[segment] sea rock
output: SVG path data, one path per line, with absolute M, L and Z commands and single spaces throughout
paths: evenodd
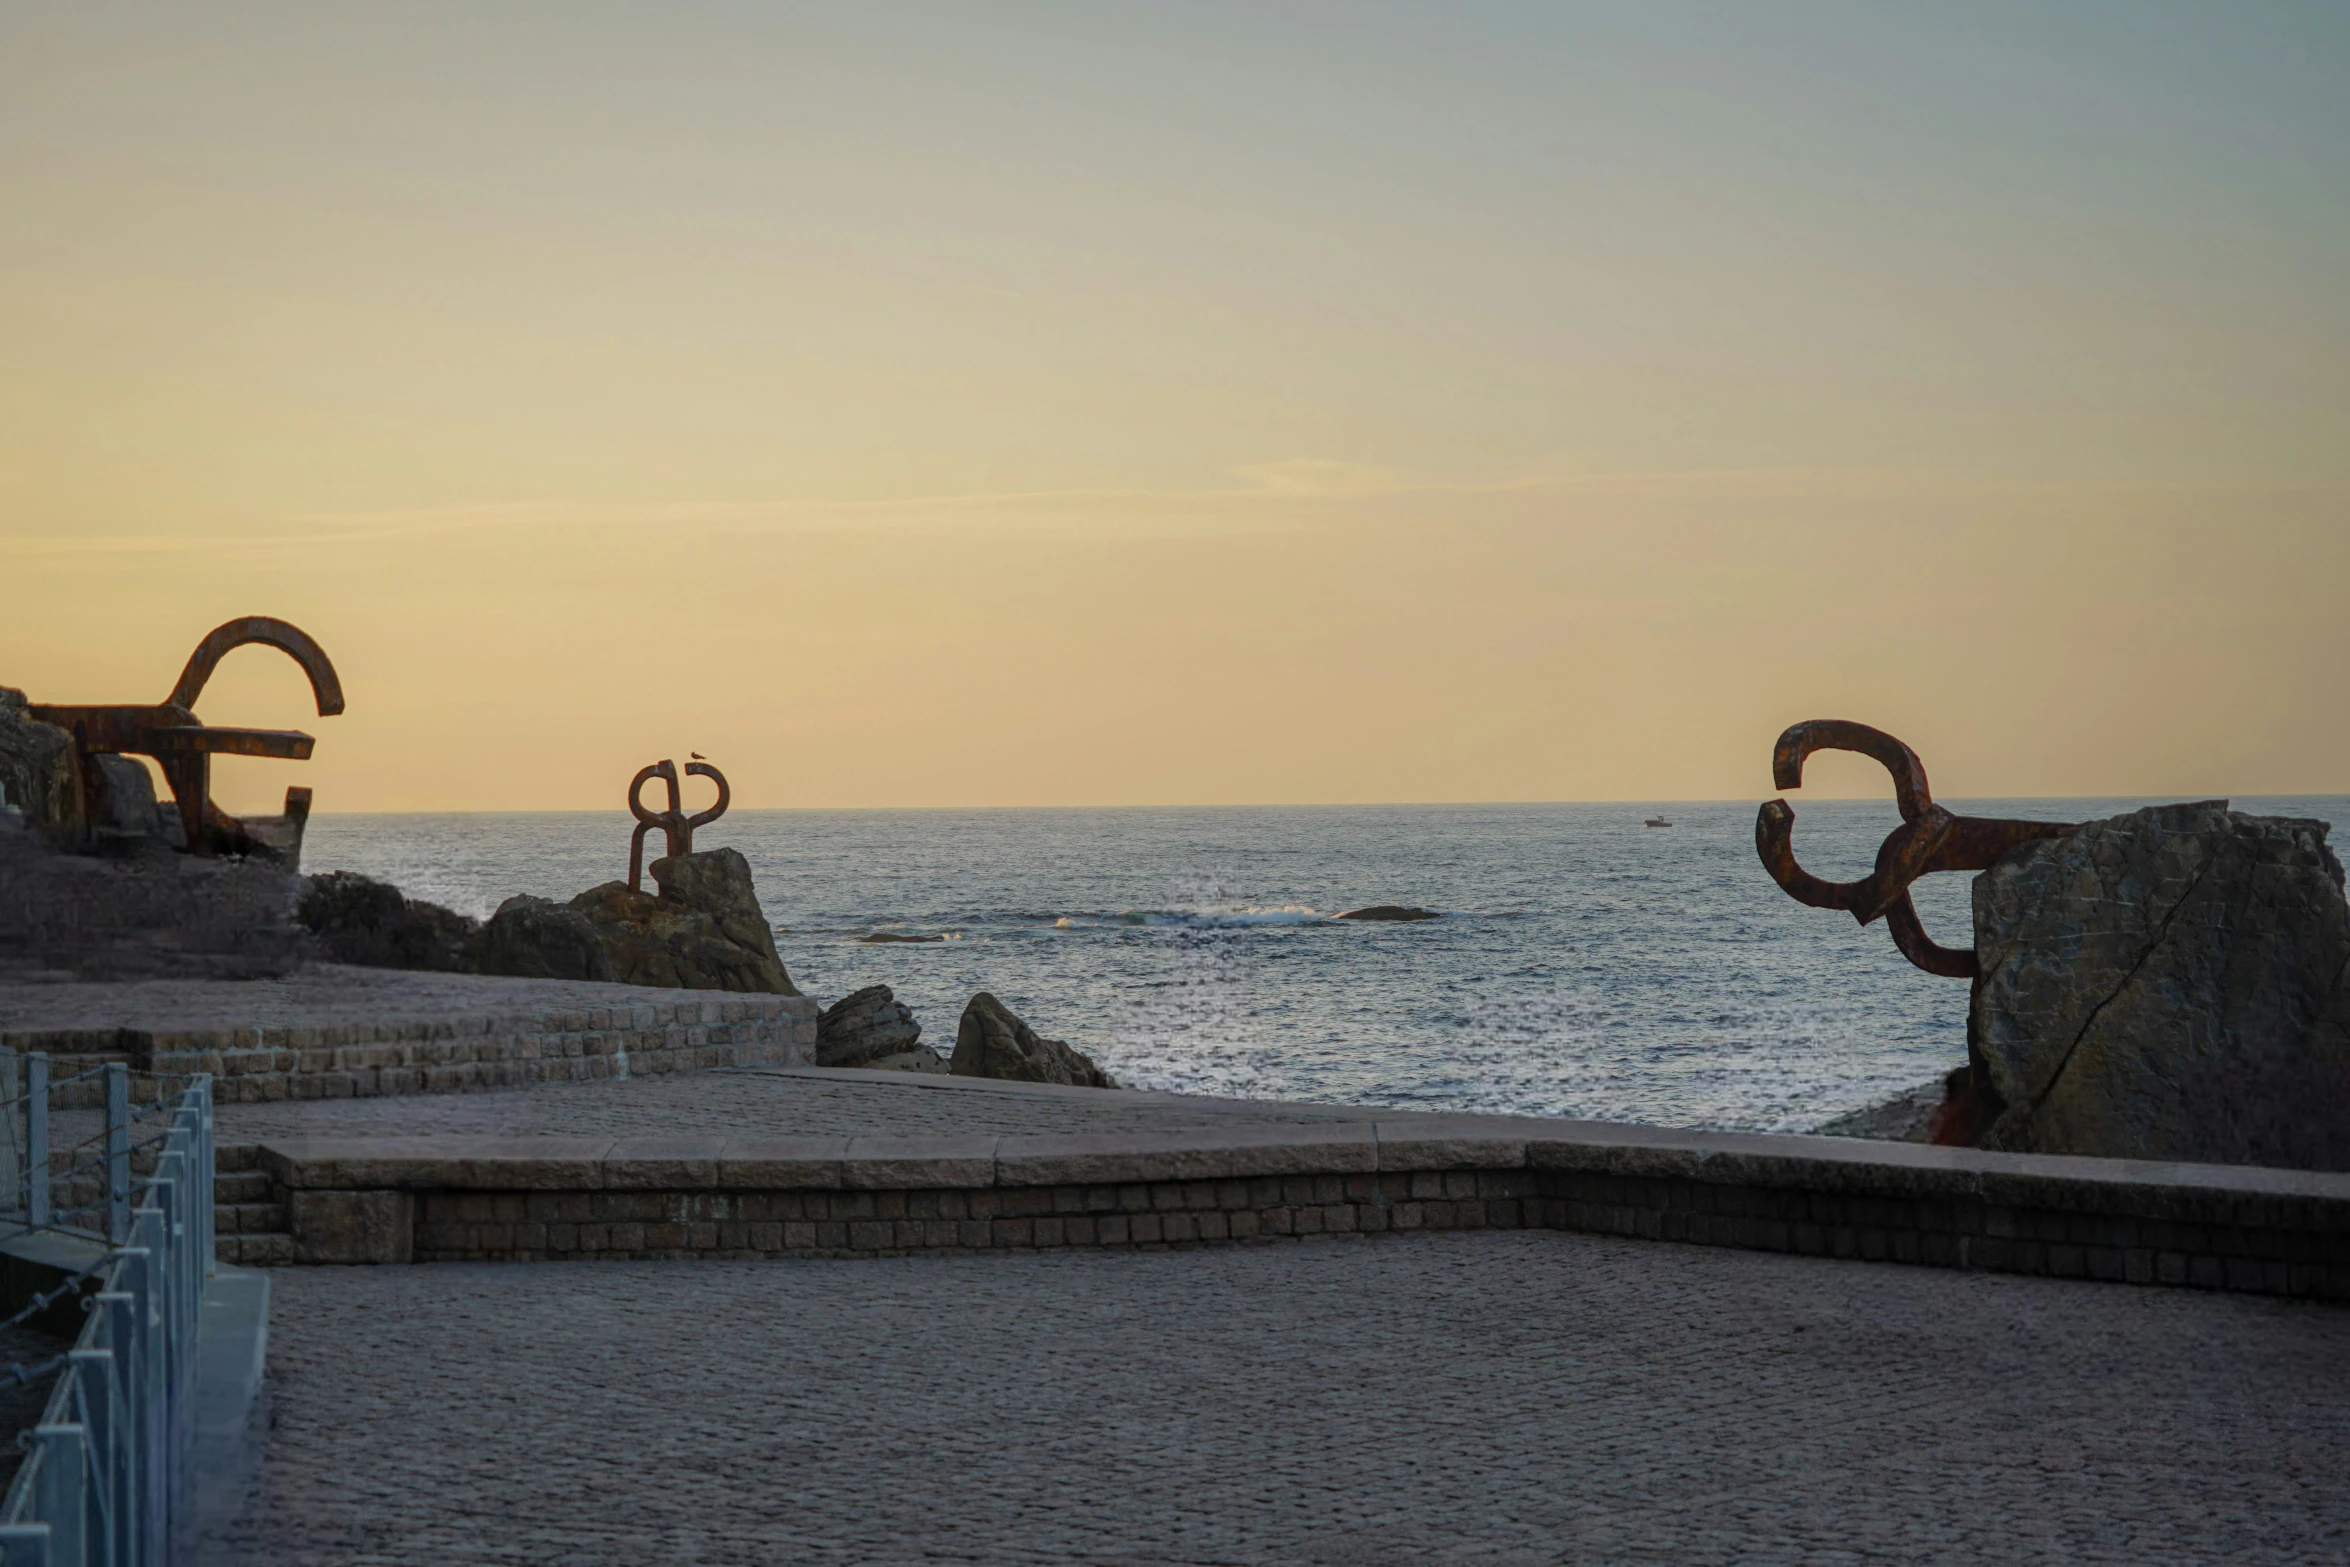
M 2350 907 L 2323 822 L 2232 813 L 2223 801 L 2149 808 L 2019 848 L 1979 876 L 1974 885 L 1974 926 L 1982 973 L 1969 1015 L 1970 1066 L 1986 1148 L 2162 1160 L 2350 1169 Z
M 89 823 L 94 831 L 135 839 L 163 839 L 164 826 L 151 774 L 142 763 L 131 757 L 107 754 L 94 757 L 100 776 L 100 813 Z M 177 813 L 175 807 L 169 812 L 177 826 Z
M 1817 1128 L 1817 1135 L 1919 1143 L 1932 1143 L 1945 1106 L 1955 1089 L 1948 1075 L 1906 1090 L 1890 1099 L 1840 1116 Z M 1963 1079 L 1967 1071 L 1962 1066 L 1954 1076 Z
M 896 1001 L 891 987 L 877 984 L 855 991 L 823 1011 L 819 1017 L 815 1064 L 824 1067 L 852 1068 L 876 1066 L 882 1059 L 914 1055 L 922 1028 L 908 1008 Z M 937 1061 L 936 1051 L 924 1049 L 919 1053 Z
M 731 847 L 654 860 L 648 868 L 663 897 L 709 916 L 727 940 L 766 957 L 782 970 L 771 928 L 757 898 L 753 875 L 743 854 Z M 787 979 L 781 993 L 792 994 Z
M 949 1070 L 955 1075 L 1115 1089 L 1115 1081 L 1082 1053 L 1060 1041 L 1044 1039 L 990 993 L 975 994 L 962 1015 Z
M 748 864 L 736 850 L 723 849 L 654 862 L 652 869 L 663 890 L 658 896 L 631 889 L 623 882 L 606 883 L 574 898 L 569 905 L 590 923 L 605 949 L 616 977 L 625 983 L 650 986 L 797 995 L 757 903 Z
M 22 815 L 25 824 L 50 843 L 61 846 L 78 845 L 86 829 L 72 737 L 66 730 L 28 718 L 24 692 L 0 686 L 0 797 L 0 805 L 12 806 Z
M 909 1050 L 895 1053 L 863 1063 L 865 1070 L 896 1070 L 945 1075 L 950 1070 L 948 1061 L 929 1046 L 918 1045 Z
M 1408 922 L 1441 918 L 1439 912 L 1415 907 L 1395 905 L 1379 905 L 1341 912 L 1334 917 L 1343 920 L 1382 922 Z
M 531 978 L 613 981 L 619 978 L 598 928 L 577 909 L 528 895 L 518 895 L 503 902 L 483 927 L 476 950 L 477 968 L 483 974 Z
M 939 943 L 945 941 L 943 935 L 914 935 L 885 932 L 874 932 L 855 939 L 862 944 L 906 944 Z
M 338 872 L 308 878 L 299 908 L 300 918 L 317 942 L 321 956 L 329 961 L 362 966 L 446 972 L 475 972 L 482 929 L 480 922 L 428 902 L 407 898 L 397 888 L 356 873 Z M 509 921 L 509 936 L 518 927 Z

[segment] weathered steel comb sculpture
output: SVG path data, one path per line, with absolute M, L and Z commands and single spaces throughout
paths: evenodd
M 667 759 L 639 770 L 629 790 L 629 806 L 638 823 L 631 836 L 628 883 L 632 890 L 641 890 L 643 842 L 648 832 L 657 827 L 664 830 L 667 856 L 674 858 L 691 853 L 693 831 L 718 819 L 727 810 L 731 794 L 726 778 L 716 767 L 701 760 L 688 761 L 684 773 L 708 777 L 716 783 L 719 797 L 711 808 L 688 817 L 682 810 L 679 773 L 673 761 Z M 655 814 L 640 801 L 644 786 L 658 777 L 667 785 L 668 809 Z
M 306 761 L 312 754 L 315 739 L 305 732 L 222 728 L 204 725 L 191 709 L 224 656 L 247 643 L 274 646 L 289 654 L 308 677 L 320 717 L 341 714 L 345 703 L 336 672 L 323 649 L 301 629 L 269 616 L 234 619 L 216 628 L 199 643 L 166 701 L 155 706 L 29 706 L 29 717 L 69 730 L 74 738 L 86 821 L 96 822 L 102 815 L 104 782 L 97 755 L 149 755 L 159 763 L 178 810 L 187 850 L 198 855 L 259 852 L 295 864 L 313 792 L 305 786 L 288 788 L 283 819 L 243 821 L 220 810 L 209 798 L 209 762 L 214 753 Z
M 1805 758 L 1822 749 L 1848 750 L 1876 759 L 1892 776 L 1902 821 L 1880 848 L 1873 873 L 1860 881 L 1832 884 L 1811 875 L 1797 863 L 1790 843 L 1794 812 L 1784 800 L 1765 801 L 1756 820 L 1756 842 L 1761 861 L 1779 886 L 1797 900 L 1812 907 L 1847 910 L 1864 926 L 1883 916 L 1898 948 L 1916 966 L 1935 975 L 1973 979 L 1979 972 L 1975 951 L 1941 948 L 1922 929 L 1908 889 L 1918 877 L 1936 872 L 1983 870 L 2013 847 L 2072 831 L 2079 824 L 1964 817 L 1933 803 L 1922 762 L 1906 744 L 1875 728 L 1849 721 L 1815 720 L 1793 725 L 1780 736 L 1773 751 L 1773 781 L 1778 790 L 1799 789 Z

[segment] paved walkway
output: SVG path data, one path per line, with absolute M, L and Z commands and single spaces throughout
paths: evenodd
M 2336 1563 L 2350 1556 L 2350 1311 L 2223 1296 L 1941 1272 L 1543 1233 L 1508 1232 L 1119 1254 L 1079 1253 L 780 1263 L 473 1265 L 276 1272 L 271 1354 L 275 1419 L 253 1509 L 220 1558 L 274 1567 L 368 1564 L 1257 1563 L 1917 1562 Z
M 295 1135 L 850 1135 L 1174 1130 L 1234 1121 L 1298 1123 L 1396 1118 L 1396 1113 L 1363 1108 L 974 1082 L 927 1074 L 834 1071 L 810 1068 L 745 1068 L 629 1079 L 546 1084 L 495 1092 L 224 1104 L 217 1109 L 219 1139 L 226 1144 Z M 101 1124 L 96 1112 L 72 1112 L 71 1126 Z

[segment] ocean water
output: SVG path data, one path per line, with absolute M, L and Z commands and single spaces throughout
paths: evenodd
M 1794 903 L 1768 879 L 1753 851 L 1754 801 L 1666 805 L 1670 828 L 1644 827 L 1655 806 L 1573 805 L 925 811 L 735 811 L 697 835 L 697 848 L 732 846 L 747 856 L 794 982 L 824 1002 L 876 981 L 891 985 L 945 1054 L 967 998 L 989 989 L 1043 1033 L 1084 1049 L 1130 1087 L 1432 1109 L 1579 1116 L 1720 1129 L 1804 1131 L 1962 1063 L 1967 985 L 1912 969 L 1882 929 Z M 478 917 L 518 891 L 561 899 L 625 873 L 629 817 L 615 813 L 314 816 L 305 869 L 359 871 Z M 1838 881 L 1865 874 L 1896 817 L 1890 801 L 1806 801 L 1796 795 L 1796 850 L 1809 870 Z M 1916 889 L 1923 922 L 1943 945 L 1971 946 L 1967 875 L 1941 875 Z M 2070 799 L 1945 802 L 1960 812 L 2064 821 L 2107 816 L 2148 802 Z M 2238 809 L 2350 822 L 2350 797 L 2237 800 Z M 1336 922 L 1335 912 L 1382 902 L 1437 909 L 1441 919 L 1407 924 Z M 921 944 L 865 944 L 873 932 L 945 937 Z

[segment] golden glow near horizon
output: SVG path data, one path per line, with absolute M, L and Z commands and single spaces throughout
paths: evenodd
M 1859 717 L 1911 740 L 1945 796 L 2242 794 L 2347 790 L 2350 526 L 2350 21 L 2331 11 L 1980 8 L 1904 17 L 1847 9 L 1298 6 L 288 9 L 273 14 L 23 8 L 0 19 L 0 681 L 53 701 L 159 701 L 202 632 L 239 613 L 292 618 L 336 657 L 350 711 L 315 720 L 294 666 L 258 648 L 223 665 L 204 715 L 316 732 L 311 764 L 223 763 L 222 803 L 257 809 L 300 780 L 326 810 L 609 807 L 642 762 L 698 749 L 724 764 L 743 806 L 1744 798 L 1768 794 L 1768 742 L 1796 718 Z M 1826 761 L 1811 792 L 1884 792 L 1866 765 Z

